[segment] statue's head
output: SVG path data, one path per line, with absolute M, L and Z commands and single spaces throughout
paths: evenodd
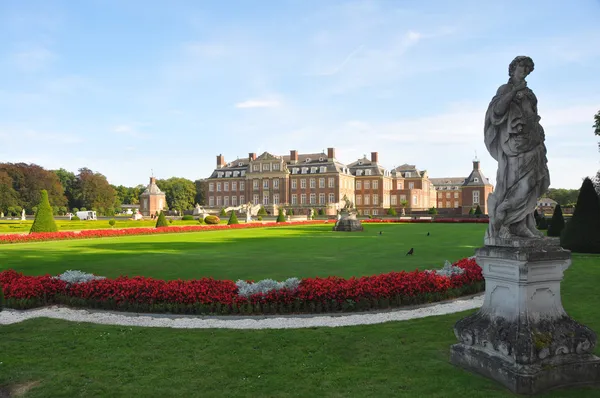
M 515 76 L 515 72 L 516 72 L 518 67 L 522 67 L 523 72 L 525 77 L 534 70 L 534 62 L 530 57 L 526 56 L 517 56 L 510 64 L 508 70 L 510 78 L 511 77 Z M 520 71 L 517 73 L 521 73 Z

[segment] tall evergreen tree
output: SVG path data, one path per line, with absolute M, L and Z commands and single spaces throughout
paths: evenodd
M 164 227 L 168 227 L 169 225 L 167 221 L 163 211 L 161 211 L 158 217 L 155 227 L 157 228 Z
M 228 221 L 228 225 L 237 224 L 239 224 L 239 222 L 236 215 L 236 211 L 232 209 L 230 217 Z
M 565 223 L 563 215 L 560 204 L 557 204 L 554 210 L 553 216 L 548 227 L 547 232 L 548 236 L 556 237 L 560 236 L 563 229 L 564 229 Z
M 281 207 L 278 211 L 278 216 L 276 220 L 276 222 L 281 223 L 286 221 L 285 218 L 284 213 L 282 208 Z
M 587 177 L 582 185 L 573 216 L 564 229 L 561 235 L 561 246 L 574 252 L 585 253 L 600 253 L 600 201 L 595 191 L 592 181 Z
M 49 203 L 48 194 L 46 190 L 41 190 L 41 198 L 40 202 L 37 207 L 37 211 L 35 217 L 35 219 L 30 230 L 30 233 L 55 232 L 58 230 L 53 216 L 53 212 L 52 208 Z

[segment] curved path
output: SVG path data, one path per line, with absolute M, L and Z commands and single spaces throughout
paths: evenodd
M 474 297 L 458 299 L 452 301 L 428 305 L 412 309 L 396 309 L 391 311 L 353 314 L 310 315 L 265 316 L 242 317 L 236 316 L 210 317 L 161 314 L 150 314 L 122 313 L 65 308 L 56 306 L 25 311 L 6 309 L 0 312 L 0 325 L 6 325 L 20 322 L 30 319 L 43 317 L 78 322 L 86 322 L 109 325 L 152 327 L 163 327 L 185 329 L 203 329 L 212 328 L 235 329 L 280 329 L 322 327 L 334 327 L 373 324 L 383 323 L 393 321 L 401 321 L 432 316 L 449 314 L 479 308 L 483 303 L 483 295 L 478 295 Z

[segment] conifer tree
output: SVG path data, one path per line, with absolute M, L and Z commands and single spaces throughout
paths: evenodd
M 168 227 L 168 223 L 165 216 L 163 211 L 161 211 L 158 217 L 155 227 L 157 228 L 164 227 Z
M 30 234 L 31 233 L 54 232 L 58 231 L 53 215 L 53 210 L 49 203 L 48 194 L 46 190 L 41 190 L 41 198 L 40 202 L 37 207 L 38 208 L 36 214 L 34 221 L 30 230 Z
M 563 215 L 560 205 L 561 204 L 557 204 L 554 210 L 553 216 L 548 227 L 547 231 L 548 236 L 556 237 L 560 237 L 562 230 L 564 229 L 565 223 Z
M 570 220 L 566 225 L 561 235 L 561 246 L 566 249 L 580 253 L 600 253 L 600 201 L 595 191 L 592 181 L 587 177 L 581 187 L 574 213 Z
M 232 209 L 231 214 L 227 225 L 238 224 L 239 224 L 239 222 L 237 218 L 236 211 Z

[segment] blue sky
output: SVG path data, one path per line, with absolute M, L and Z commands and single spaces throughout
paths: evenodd
M 338 160 L 348 163 L 377 150 L 381 164 L 389 168 L 408 162 L 428 171 L 431 177 L 467 176 L 476 152 L 485 174 L 495 181 L 496 165 L 483 144 L 484 111 L 499 85 L 506 83 L 508 63 L 517 55 L 531 55 L 537 67 L 527 80 L 539 99 L 539 110 L 546 133 L 552 187 L 579 188 L 583 176 L 594 174 L 600 167 L 596 141 L 592 131 L 593 114 L 600 109 L 600 2 L 596 0 L 550 1 L 336 1 L 332 0 L 188 1 L 32 1 L 2 0 L 0 10 L 0 162 L 33 162 L 48 168 L 62 167 L 75 172 L 83 166 L 105 174 L 111 183 L 129 185 L 146 184 L 152 169 L 158 178 L 177 176 L 192 179 L 207 177 L 215 166 L 215 156 L 222 152 L 227 162 L 251 152 L 285 155 L 292 149 L 308 153 L 335 146 Z

